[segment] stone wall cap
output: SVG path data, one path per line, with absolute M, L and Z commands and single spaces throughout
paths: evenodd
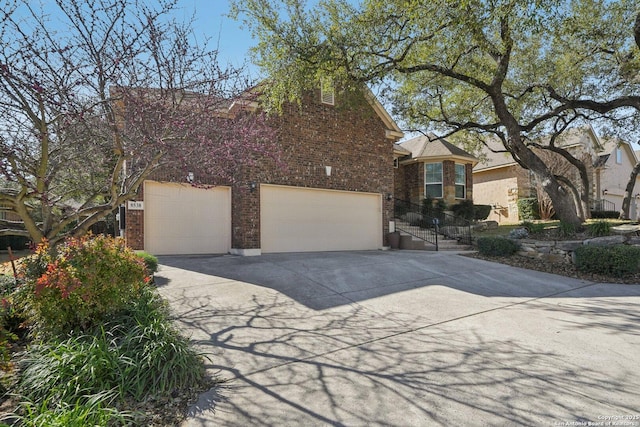
M 610 245 L 623 244 L 626 240 L 625 236 L 619 235 L 614 236 L 608 236 L 598 237 L 590 239 L 584 241 L 583 244 L 588 245 L 606 246 Z

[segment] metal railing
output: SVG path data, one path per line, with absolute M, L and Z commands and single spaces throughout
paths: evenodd
M 591 210 L 598 211 L 616 211 L 615 207 L 615 203 L 612 202 L 607 200 L 602 199 L 600 200 L 596 200 L 592 201 L 592 203 Z
M 403 200 L 395 199 L 394 208 L 394 215 L 396 219 L 396 229 L 435 245 L 438 251 L 438 236 L 440 235 L 446 238 L 456 240 L 461 244 L 469 245 L 472 243 L 471 226 L 471 221 L 451 215 L 435 208 L 428 209 L 423 206 Z

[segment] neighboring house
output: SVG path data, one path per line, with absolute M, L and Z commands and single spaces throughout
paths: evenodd
M 616 138 L 606 140 L 603 145 L 596 164 L 593 189 L 594 191 L 593 198 L 598 205 L 598 209 L 617 211 L 621 209 L 627 184 L 632 170 L 640 158 L 628 142 Z M 635 220 L 640 219 L 640 174 L 636 179 L 629 210 L 629 218 Z
M 319 90 L 303 98 L 301 105 L 285 105 L 282 114 L 271 119 L 278 132 L 278 143 L 284 168 L 277 167 L 272 160 L 258 161 L 256 167 L 241 170 L 234 184 L 216 186 L 212 188 L 197 188 L 187 183 L 187 176 L 182 180 L 156 178 L 145 182 L 136 200 L 127 204 L 125 237 L 129 246 L 156 254 L 192 254 L 229 253 L 243 255 L 258 255 L 262 253 L 381 249 L 388 245 L 386 241 L 393 212 L 393 144 L 404 135 L 370 91 L 364 89 L 359 102 L 344 102 L 337 93 Z
M 598 210 L 620 210 L 627 181 L 637 158 L 629 143 L 619 140 L 602 141 L 592 128 L 588 126 L 569 130 L 561 142 L 562 146 L 573 154 L 588 159 L 587 170 L 590 177 L 590 196 L 592 207 Z M 534 176 L 515 162 L 510 153 L 492 151 L 486 147 L 480 155 L 482 160 L 473 168 L 474 194 L 474 203 L 493 206 L 489 219 L 504 223 L 516 223 L 520 221 L 517 203 L 518 199 L 536 197 L 536 188 Z M 638 214 L 638 196 L 631 203 L 630 216 L 635 219 Z M 490 140 L 486 143 L 495 151 L 505 150 L 498 140 Z M 575 184 L 579 183 L 577 171 L 573 168 L 569 177 Z M 639 177 L 634 194 L 640 193 L 640 179 Z
M 479 162 L 477 158 L 445 140 L 431 134 L 427 136 L 423 135 L 398 143 L 394 148 L 394 166 L 395 176 L 394 190 L 396 198 L 420 205 L 425 198 L 442 199 L 448 208 L 464 200 L 474 200 L 474 186 L 472 174 L 472 169 Z

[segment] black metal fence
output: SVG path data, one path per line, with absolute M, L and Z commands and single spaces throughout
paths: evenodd
M 615 205 L 616 204 L 612 202 L 607 200 L 601 199 L 603 200 L 596 200 L 592 201 L 592 203 L 591 210 L 596 211 L 616 211 Z
M 461 244 L 469 245 L 472 243 L 471 226 L 471 222 L 465 218 L 457 217 L 446 212 L 437 206 L 425 205 L 420 205 L 403 200 L 395 199 L 394 210 L 394 215 L 397 220 L 396 225 L 396 229 L 419 238 L 429 243 L 436 245 L 436 251 L 438 247 L 438 236 L 456 240 Z

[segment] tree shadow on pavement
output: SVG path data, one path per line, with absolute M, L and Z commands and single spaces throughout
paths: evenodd
M 207 368 L 231 381 L 206 393 L 191 411 L 188 426 L 374 425 L 401 426 L 418 425 L 551 425 L 555 422 L 595 422 L 600 415 L 636 413 L 640 399 L 639 389 L 629 386 L 637 377 L 612 377 L 605 368 L 586 368 L 541 345 L 527 344 L 510 339 L 484 338 L 474 330 L 449 328 L 445 325 L 432 325 L 412 329 L 405 318 L 395 318 L 393 314 L 382 316 L 355 306 L 321 312 L 308 308 L 280 295 L 265 299 L 254 298 L 249 303 L 222 309 L 214 306 L 215 295 L 197 301 L 186 295 L 171 301 L 179 313 L 177 321 L 211 359 Z
M 497 263 L 452 254 L 411 251 L 403 253 L 376 251 L 370 252 L 327 253 L 313 254 L 271 254 L 260 257 L 236 257 L 232 256 L 214 257 L 160 257 L 161 264 L 166 268 L 179 270 L 181 274 L 165 276 L 161 274 L 157 277 L 159 287 L 171 286 L 173 280 L 184 280 L 185 273 L 191 274 L 192 280 L 198 280 L 202 286 L 214 286 L 234 281 L 274 290 L 316 310 L 320 310 L 426 287 L 445 287 L 455 292 L 490 297 L 515 298 L 537 298 L 564 293 L 566 298 L 578 298 L 580 294 L 567 292 L 592 285 L 588 282 L 535 271 L 520 269 Z M 618 285 L 608 285 L 607 292 L 612 296 L 640 296 L 640 286 Z

